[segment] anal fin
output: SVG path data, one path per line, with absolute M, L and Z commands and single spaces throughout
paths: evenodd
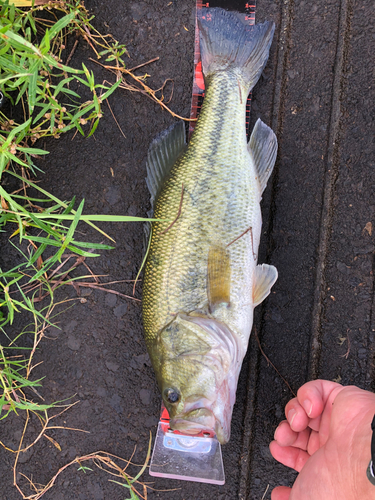
M 257 265 L 254 272 L 253 297 L 253 306 L 255 307 L 261 303 L 270 293 L 271 288 L 276 281 L 278 276 L 277 270 L 274 266 L 266 264 Z
M 207 284 L 207 291 L 210 311 L 212 312 L 218 304 L 230 304 L 230 288 L 231 270 L 229 253 L 225 246 L 215 245 L 209 248 L 208 259 Z

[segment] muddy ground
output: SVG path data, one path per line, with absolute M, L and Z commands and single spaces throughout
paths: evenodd
M 277 27 L 269 62 L 253 95 L 252 122 L 260 117 L 276 131 L 279 142 L 278 161 L 263 200 L 264 229 L 259 261 L 275 264 L 280 274 L 271 296 L 257 309 L 255 323 L 262 349 L 278 370 L 269 364 L 260 351 L 254 332 L 240 377 L 230 443 L 222 448 L 227 481 L 222 487 L 144 477 L 158 491 L 148 490 L 148 498 L 177 499 L 270 499 L 270 491 L 276 484 L 290 484 L 296 475 L 274 461 L 267 448 L 287 401 L 304 381 L 318 376 L 375 390 L 374 354 L 375 338 L 374 307 L 374 190 L 375 186 L 374 107 L 375 28 L 373 21 L 373 0 L 317 0 L 313 2 L 287 0 L 258 0 L 256 20 L 274 19 Z M 35 377 L 45 377 L 40 393 L 49 401 L 76 399 L 80 402 L 57 420 L 55 424 L 87 430 L 89 434 L 56 429 L 48 433 L 61 447 L 61 452 L 45 438 L 21 457 L 19 472 L 33 478 L 34 483 L 46 484 L 58 469 L 79 455 L 104 450 L 127 459 L 137 445 L 134 462 L 144 461 L 150 432 L 155 435 L 161 401 L 143 339 L 140 302 L 91 289 L 68 311 L 58 317 L 59 329 L 51 329 L 35 357 L 44 363 L 35 370 Z M 43 187 L 62 199 L 85 198 L 85 213 L 103 213 L 145 216 L 150 207 L 145 180 L 145 161 L 150 140 L 175 120 L 147 97 L 119 90 L 108 100 L 125 137 L 123 137 L 108 108 L 94 136 L 88 139 L 70 135 L 42 144 L 52 153 L 39 164 L 45 173 L 40 179 Z M 146 67 L 151 87 L 159 88 L 168 77 L 175 83 L 170 108 L 181 116 L 189 117 L 193 69 L 194 35 L 194 0 L 123 2 L 86 0 L 86 5 L 95 15 L 95 27 L 126 44 L 130 57 L 127 65 L 131 68 L 158 56 L 160 60 Z M 107 274 L 107 280 L 133 280 L 142 260 L 143 228 L 138 224 L 107 224 L 104 229 L 116 239 L 116 249 L 88 262 L 94 274 Z M 95 471 L 78 472 L 76 465 L 65 471 L 44 498 L 48 500 L 119 500 L 129 497 L 124 488 L 108 481 L 109 476 L 90 465 Z M 0 449 L 0 500 L 14 500 L 21 497 L 12 484 L 12 455 Z M 1 423 L 1 439 L 7 446 L 16 446 L 22 432 L 23 418 L 12 417 Z M 87 59 L 94 54 L 82 40 L 71 63 L 78 68 L 83 60 L 95 73 L 97 81 L 114 78 Z M 10 266 L 16 258 L 8 246 L 2 245 L 0 266 Z M 87 241 L 102 241 L 101 236 L 82 224 L 80 229 Z M 131 295 L 133 285 L 124 283 L 112 287 L 122 293 Z M 74 290 L 60 290 L 58 299 L 78 297 Z M 18 475 L 27 495 L 33 493 Z M 135 297 L 141 298 L 141 284 L 137 285 Z M 30 431 L 38 432 L 38 424 L 32 421 Z

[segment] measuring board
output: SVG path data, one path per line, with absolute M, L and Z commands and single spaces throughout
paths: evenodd
M 199 33 L 196 14 L 195 29 L 195 42 L 194 65 L 194 71 L 192 95 L 190 118 L 194 119 L 198 118 L 203 101 L 205 88 L 200 54 Z M 196 5 L 196 11 L 210 7 L 219 7 L 231 11 L 241 12 L 246 14 L 245 18 L 249 25 L 255 24 L 255 11 L 256 7 L 255 2 L 246 2 L 243 0 L 212 0 L 205 2 L 201 0 L 197 0 Z M 251 97 L 251 92 L 247 100 L 246 113 L 246 125 L 247 135 L 249 136 L 250 109 Z M 189 124 L 189 137 L 190 137 L 195 127 L 196 122 L 192 120 Z
M 225 477 L 220 444 L 216 437 L 214 431 L 203 431 L 197 435 L 190 435 L 177 431 L 173 431 L 169 426 L 169 414 L 163 403 L 148 474 L 152 476 L 192 481 L 220 485 L 225 484 Z M 199 33 L 196 14 L 195 29 L 194 73 L 190 119 L 198 118 L 204 98 L 205 88 L 200 54 Z M 217 7 L 246 14 L 245 19 L 249 25 L 255 24 L 255 2 L 246 2 L 242 0 L 211 0 L 207 2 L 196 0 L 196 12 L 209 8 Z M 246 129 L 249 137 L 250 107 L 251 93 L 247 99 L 246 114 Z M 189 136 L 193 132 L 196 122 L 192 120 L 189 124 Z

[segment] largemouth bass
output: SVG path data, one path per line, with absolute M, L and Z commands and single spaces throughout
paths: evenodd
M 258 119 L 248 144 L 245 127 L 246 100 L 250 91 L 258 80 L 267 60 L 275 26 L 268 22 L 252 26 L 246 23 L 243 15 L 215 8 L 205 10 L 205 16 L 198 19 L 202 64 L 206 88 L 205 97 L 199 119 L 188 146 L 185 141 L 185 128 L 182 122 L 165 132 L 151 144 L 147 162 L 147 183 L 150 190 L 154 218 L 161 220 L 153 223 L 143 285 L 143 315 L 146 343 L 165 405 L 169 411 L 171 428 L 193 434 L 205 429 L 214 430 L 220 443 L 229 441 L 231 420 L 239 373 L 247 347 L 253 320 L 253 310 L 268 294 L 277 277 L 275 266 L 256 264 L 261 230 L 260 199 L 277 157 L 277 140 L 271 129 Z

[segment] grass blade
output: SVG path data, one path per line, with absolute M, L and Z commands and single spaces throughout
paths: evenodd
M 36 184 L 35 184 L 29 180 L 25 179 L 14 172 L 8 171 L 7 172 L 7 173 L 23 181 L 26 181 L 27 184 L 36 189 L 52 200 L 59 204 L 62 207 L 66 208 L 69 206 L 64 202 L 63 202 L 56 197 L 52 195 Z M 114 242 L 116 241 L 99 228 L 93 224 L 90 220 L 85 220 L 85 222 L 91 226 L 107 238 Z M 76 213 L 73 209 L 72 212 L 74 214 Z M 37 215 L 39 214 L 34 214 Z

